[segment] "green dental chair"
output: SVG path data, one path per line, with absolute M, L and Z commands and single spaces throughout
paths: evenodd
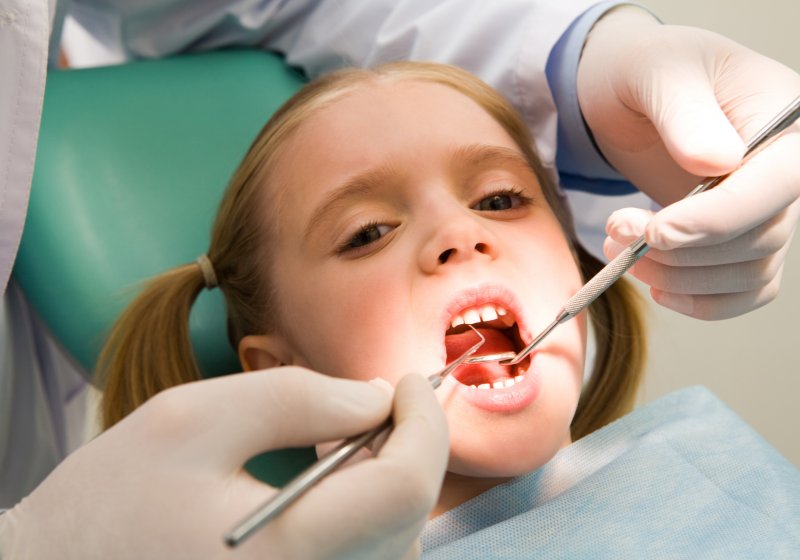
M 271 114 L 302 85 L 304 79 L 289 68 L 279 56 L 259 51 L 230 50 L 83 70 L 51 71 L 48 79 L 28 215 L 13 274 L 34 308 L 69 355 L 90 375 L 104 338 L 115 319 L 146 278 L 177 265 L 193 261 L 206 250 L 216 209 L 227 182 L 253 139 Z M 227 342 L 224 302 L 220 291 L 204 291 L 194 306 L 190 322 L 193 343 L 204 375 L 209 377 L 238 371 L 238 360 Z M 253 459 L 247 468 L 264 481 L 279 486 L 314 458 L 312 449 L 272 452 Z

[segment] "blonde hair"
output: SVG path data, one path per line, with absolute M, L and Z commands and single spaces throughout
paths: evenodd
M 330 74 L 306 85 L 275 113 L 252 144 L 226 190 L 216 218 L 207 255 L 212 264 L 227 304 L 229 340 L 235 349 L 243 336 L 273 331 L 275 295 L 270 284 L 269 238 L 275 234 L 273 226 L 265 225 L 263 196 L 272 189 L 270 169 L 289 136 L 316 111 L 365 83 L 375 80 L 414 80 L 443 84 L 472 99 L 500 124 L 516 142 L 536 174 L 546 198 L 571 241 L 584 278 L 589 278 L 603 266 L 577 243 L 571 229 L 569 216 L 540 162 L 527 128 L 516 112 L 502 96 L 479 79 L 455 67 L 433 63 L 399 62 L 368 70 L 351 68 Z M 193 262 L 176 268 L 151 280 L 116 322 L 98 360 L 98 374 L 105 384 L 102 406 L 103 425 L 108 428 L 158 392 L 172 386 L 202 378 L 190 342 L 188 324 L 190 308 L 205 284 L 202 268 Z M 596 338 L 597 351 L 592 376 L 582 395 L 572 426 L 573 439 L 581 437 L 632 410 L 645 359 L 643 323 L 635 291 L 621 279 L 590 306 L 590 315 Z

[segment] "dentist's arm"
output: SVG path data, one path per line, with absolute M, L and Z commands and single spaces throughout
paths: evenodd
M 608 221 L 605 251 L 611 258 L 643 232 L 653 249 L 631 271 L 650 286 L 654 300 L 681 313 L 704 319 L 719 319 L 739 315 L 773 300 L 778 292 L 785 257 L 800 215 L 800 134 L 796 125 L 738 169 L 746 141 L 800 93 L 799 74 L 726 38 L 700 29 L 659 24 L 651 15 L 634 7 L 621 7 L 599 21 L 588 36 L 578 69 L 578 96 L 582 112 L 600 150 L 613 166 L 662 206 L 677 201 L 703 177 L 735 172 L 717 188 L 686 200 L 682 200 L 656 214 L 632 209 L 615 212 Z
M 104 0 L 104 11 L 81 10 L 74 13 L 80 24 L 120 60 L 135 58 L 157 58 L 191 50 L 200 51 L 232 46 L 254 46 L 283 53 L 290 65 L 300 67 L 310 78 L 344 66 L 371 66 L 395 60 L 425 60 L 453 64 L 469 70 L 500 91 L 516 106 L 531 129 L 545 165 L 553 171 L 555 155 L 555 109 L 545 74 L 548 54 L 570 23 L 597 1 L 593 0 L 494 0 L 490 3 L 483 0 L 340 0 L 336 1 L 306 0 L 249 2 L 244 0 L 217 2 L 189 0 L 158 0 L 139 4 L 125 0 Z
M 443 413 L 425 377 L 409 375 L 397 385 L 393 402 L 387 391 L 366 383 L 330 378 L 298 368 L 283 369 L 237 375 L 184 385 L 159 394 L 118 424 L 67 458 L 29 497 L 0 517 L 0 557 L 17 559 L 154 558 L 402 558 L 415 553 L 415 542 L 436 500 L 447 463 L 449 445 Z M 241 468 L 247 459 L 262 451 L 338 439 L 374 428 L 392 409 L 396 427 L 376 457 L 348 466 L 329 476 L 233 552 L 223 545 L 223 535 L 276 490 L 255 480 Z

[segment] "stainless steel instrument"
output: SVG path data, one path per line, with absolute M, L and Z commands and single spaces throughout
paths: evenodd
M 392 428 L 391 416 L 379 426 L 360 435 L 352 437 L 344 441 L 331 452 L 302 472 L 223 537 L 225 542 L 232 548 L 237 546 L 256 531 L 278 515 L 300 497 L 304 493 L 361 449 Z M 479 338 L 478 342 L 441 370 L 429 376 L 428 379 L 434 389 L 440 386 L 444 378 L 461 365 L 470 362 L 469 358 L 484 344 L 485 338 L 474 328 L 470 327 Z
M 568 300 L 551 323 L 511 360 L 506 360 L 500 355 L 486 355 L 481 357 L 488 360 L 493 357 L 503 365 L 513 365 L 526 358 L 536 346 L 559 325 L 574 317 L 586 308 L 615 282 L 641 258 L 650 249 L 642 235 L 625 249 L 582 287 L 579 291 Z M 748 142 L 743 161 L 750 157 L 755 151 L 766 144 L 798 119 L 800 115 L 800 95 L 766 125 Z M 716 186 L 724 180 L 728 175 L 707 178 L 685 196 L 686 199 Z

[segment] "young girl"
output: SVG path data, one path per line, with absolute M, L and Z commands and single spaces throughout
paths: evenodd
M 551 321 L 564 302 L 601 266 L 578 245 L 556 190 L 543 171 L 521 120 L 499 95 L 477 79 L 453 67 L 404 62 L 371 70 L 346 70 L 307 85 L 272 118 L 251 147 L 224 196 L 206 256 L 154 279 L 116 324 L 100 362 L 107 381 L 103 407 L 105 425 L 110 426 L 162 389 L 200 378 L 188 338 L 188 312 L 200 289 L 219 287 L 226 297 L 230 337 L 245 370 L 299 365 L 334 376 L 365 380 L 380 376 L 393 383 L 407 373 L 431 374 L 476 340 L 464 324 L 473 324 L 486 338 L 481 354 L 518 350 Z M 689 389 L 640 408 L 607 426 L 632 408 L 644 357 L 642 327 L 633 290 L 620 280 L 589 308 L 597 350 L 592 375 L 586 384 L 583 377 L 588 318 L 580 316 L 556 328 L 527 360 L 514 367 L 491 364 L 461 366 L 436 392 L 448 419 L 451 455 L 439 499 L 420 539 L 427 558 L 561 557 L 578 558 L 658 557 L 797 558 L 800 548 L 800 473 L 709 393 Z
M 454 67 L 423 63 L 397 63 L 370 70 L 344 70 L 308 84 L 272 117 L 248 151 L 222 200 L 206 256 L 154 279 L 117 322 L 102 355 L 99 370 L 105 379 L 103 422 L 108 428 L 160 390 L 201 378 L 187 337 L 190 305 L 204 287 L 222 289 L 227 304 L 230 338 L 246 371 L 295 364 L 334 376 L 367 380 L 379 376 L 393 383 L 408 372 L 431 374 L 476 340 L 465 325 L 473 324 L 487 339 L 479 354 L 519 350 L 553 319 L 560 307 L 602 265 L 576 243 L 567 211 L 534 152 L 526 127 L 510 105 L 482 81 Z M 437 391 L 450 425 L 451 459 L 436 513 L 444 512 L 504 481 L 543 466 L 561 449 L 631 410 L 644 359 L 643 330 L 633 290 L 621 279 L 589 308 L 597 348 L 592 377 L 583 384 L 587 321 L 583 315 L 557 328 L 528 359 L 513 367 L 492 363 L 460 367 Z

